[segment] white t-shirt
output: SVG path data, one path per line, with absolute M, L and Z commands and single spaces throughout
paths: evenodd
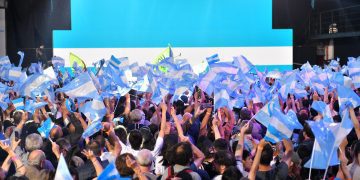
M 151 150 L 153 157 L 157 157 L 160 153 L 163 145 L 163 137 L 158 137 L 155 144 L 154 149 L 152 152 Z M 120 143 L 122 148 L 121 153 L 121 154 L 128 153 L 129 153 L 135 156 L 135 157 L 139 154 L 137 153 L 141 150 L 136 150 L 132 149 L 130 145 L 126 145 L 119 140 Z
M 155 173 L 156 175 L 160 175 L 164 174 L 165 169 L 166 167 L 162 165 L 163 156 L 159 156 L 155 157 Z

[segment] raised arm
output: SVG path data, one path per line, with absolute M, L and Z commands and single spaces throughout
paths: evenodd
M 344 139 L 340 145 L 339 148 L 338 154 L 340 162 L 340 168 L 338 172 L 337 177 L 343 179 L 348 180 L 352 180 L 351 175 L 348 168 L 347 169 L 348 159 L 346 158 L 345 151 L 346 146 L 348 143 L 347 138 L 344 138 Z
M 94 154 L 91 150 L 83 150 L 82 153 L 84 155 L 90 160 L 95 168 L 95 170 L 98 177 L 102 172 L 103 170 L 103 168 L 98 160 Z
M 195 158 L 193 162 L 194 162 L 195 165 L 198 169 L 201 166 L 203 161 L 204 161 L 205 157 L 205 156 L 201 150 L 193 144 L 191 142 L 188 137 L 184 136 L 180 136 L 180 140 L 183 142 L 187 142 L 187 143 L 191 144 L 191 147 Z
M 176 115 L 176 111 L 175 111 L 174 107 L 171 107 L 171 111 L 170 112 L 172 117 L 173 117 L 176 127 L 179 137 L 185 136 L 184 135 L 183 130 Z
M 285 148 L 285 153 L 282 159 L 281 160 L 281 161 L 286 163 L 288 166 L 289 167 L 290 167 L 291 159 L 293 152 L 293 145 L 291 141 L 292 140 L 287 139 L 283 139 L 283 143 Z
M 161 121 L 159 135 L 157 136 L 161 137 L 164 137 L 165 133 L 166 125 L 166 116 L 167 108 L 166 104 L 162 103 L 160 105 L 161 111 L 162 109 L 161 116 Z
M 114 148 L 110 151 L 114 157 L 116 157 L 120 154 L 122 149 L 119 138 L 116 136 L 113 126 L 109 125 L 109 129 L 105 132 L 108 136 L 108 139 L 110 143 Z
M 130 95 L 128 92 L 125 96 L 126 100 L 125 107 L 125 109 L 123 113 L 124 115 L 128 115 L 129 114 L 131 109 L 130 99 Z
M 258 145 L 256 154 L 252 165 L 250 170 L 248 178 L 251 180 L 255 180 L 256 176 L 256 173 L 259 167 L 261 155 L 262 152 L 264 147 L 267 143 L 263 138 L 259 143 Z
M 238 142 L 235 153 L 236 160 L 242 161 L 240 160 L 242 160 L 244 145 L 244 139 L 245 133 L 249 128 L 249 123 L 246 124 L 242 127 L 238 136 Z
M 200 128 L 200 133 L 201 135 L 205 135 L 206 134 L 207 126 L 207 125 L 212 113 L 212 108 L 207 108 L 206 113 L 201 123 Z
M 1 142 L 0 143 L 0 147 L 5 151 L 9 154 L 8 155 L 15 165 L 16 169 L 16 172 L 22 175 L 25 175 L 26 169 L 24 165 L 20 159 L 15 153 L 12 148 L 8 145 L 4 144 Z M 6 166 L 5 167 L 6 169 Z
M 214 117 L 212 123 L 212 128 L 215 136 L 215 140 L 218 139 L 222 138 L 220 133 L 218 125 L 219 123 L 219 121 L 217 117 Z

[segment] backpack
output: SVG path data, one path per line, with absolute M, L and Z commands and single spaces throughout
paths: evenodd
M 166 180 L 170 180 L 175 177 L 178 176 L 176 175 L 182 172 L 190 173 L 193 172 L 190 168 L 186 168 L 181 171 L 177 172 L 179 173 L 174 173 L 173 165 L 172 167 L 171 165 L 168 169 L 168 175 L 166 179 Z

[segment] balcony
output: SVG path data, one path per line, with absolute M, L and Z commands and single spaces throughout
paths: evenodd
M 360 5 L 359 5 L 338 9 L 327 11 L 320 12 L 313 14 L 310 18 L 307 33 L 311 39 L 315 40 L 328 39 L 342 38 L 351 37 L 356 37 L 360 36 Z

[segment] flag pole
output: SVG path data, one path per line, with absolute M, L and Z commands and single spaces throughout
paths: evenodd
M 331 150 L 330 155 L 328 159 L 327 165 L 325 171 L 324 175 L 323 180 L 325 180 L 328 169 L 328 167 L 332 158 L 333 153 L 335 144 L 335 142 Z
M 310 165 L 309 175 L 308 179 L 311 180 L 311 175 L 313 163 L 313 159 L 315 148 L 315 144 L 317 143 L 316 140 L 317 139 L 315 139 L 313 147 L 311 156 Z

